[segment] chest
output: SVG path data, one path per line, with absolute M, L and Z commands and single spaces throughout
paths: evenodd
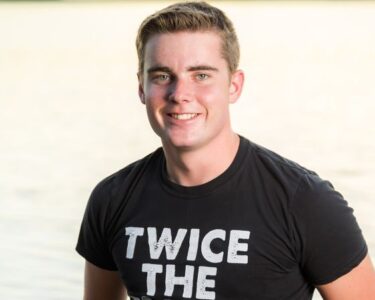
M 289 226 L 282 207 L 275 208 L 278 204 L 268 204 L 267 194 L 263 196 L 250 190 L 240 190 L 236 192 L 225 192 L 201 199 L 184 199 L 164 194 L 161 190 L 145 189 L 132 200 L 118 226 L 111 250 L 129 294 L 139 298 L 146 296 L 152 299 L 254 299 L 260 294 L 265 295 L 271 293 L 278 281 L 281 285 L 301 283 L 301 278 Z M 277 214 L 273 213 L 274 209 L 280 212 Z

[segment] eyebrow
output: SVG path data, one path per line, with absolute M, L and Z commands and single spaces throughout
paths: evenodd
M 152 67 L 151 66 L 148 70 L 147 68 L 147 73 L 150 74 L 150 73 L 159 72 L 172 73 L 172 70 L 168 67 L 157 65 Z
M 209 71 L 213 71 L 217 72 L 220 70 L 216 68 L 208 65 L 198 65 L 196 66 L 192 66 L 187 68 L 188 71 L 204 71 L 202 70 Z M 169 67 L 158 65 L 151 67 L 150 68 L 146 70 L 148 74 L 156 72 L 163 72 L 172 74 L 173 72 Z
M 217 72 L 220 71 L 216 68 L 208 65 L 198 65 L 196 66 L 192 66 L 188 68 L 188 71 L 201 71 L 199 70 L 213 71 Z

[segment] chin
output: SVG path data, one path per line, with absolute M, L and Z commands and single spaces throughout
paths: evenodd
M 197 138 L 198 137 L 183 137 L 185 138 L 179 137 L 177 138 L 169 137 L 165 139 L 162 139 L 163 143 L 164 146 L 181 150 L 188 151 L 186 150 L 191 150 L 198 147 L 199 146 L 199 142 Z

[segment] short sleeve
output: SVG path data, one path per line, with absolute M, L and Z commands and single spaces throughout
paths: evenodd
M 342 276 L 349 272 L 363 260 L 367 253 L 367 246 L 357 222 L 353 214 L 353 209 L 349 207 L 347 202 L 343 199 L 342 195 L 335 190 L 330 182 L 322 180 L 316 175 L 304 175 L 300 182 L 291 206 L 296 228 L 299 238 L 300 261 L 300 265 L 306 278 L 311 284 L 318 285 L 328 283 Z
M 110 199 L 110 195 L 108 185 L 106 181 L 102 181 L 94 189 L 89 199 L 83 218 L 76 248 L 76 251 L 88 261 L 101 268 L 109 270 L 117 270 L 117 269 L 108 246 L 107 237 L 105 230 L 106 226 L 106 217 L 108 213 Z

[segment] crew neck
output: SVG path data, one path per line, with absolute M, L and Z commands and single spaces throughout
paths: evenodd
M 249 141 L 245 138 L 239 135 L 240 141 L 236 154 L 233 161 L 227 169 L 222 173 L 213 179 L 204 184 L 193 186 L 186 186 L 180 185 L 169 180 L 166 168 L 166 161 L 163 153 L 162 157 L 160 161 L 161 165 L 161 175 L 160 177 L 161 181 L 161 185 L 165 190 L 165 191 L 178 197 L 189 198 L 201 198 L 210 194 L 224 184 L 230 180 L 233 175 L 241 169 L 244 164 L 244 161 L 248 153 L 249 145 Z

